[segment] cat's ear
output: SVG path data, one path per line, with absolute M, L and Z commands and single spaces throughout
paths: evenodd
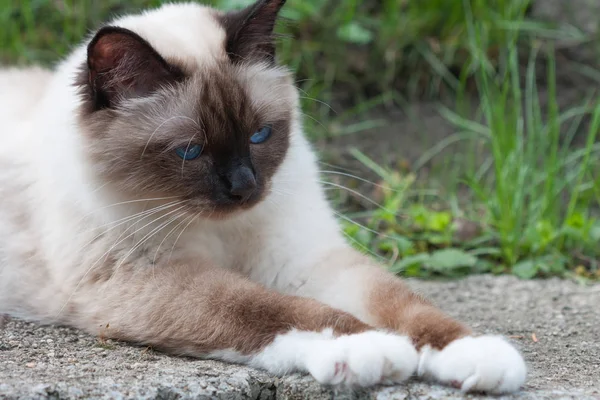
M 234 62 L 251 61 L 261 61 L 274 62 L 275 58 L 274 28 L 279 12 L 286 0 L 260 0 L 242 10 L 229 12 L 222 15 L 220 20 L 226 31 L 226 51 L 229 57 Z
M 100 29 L 91 41 L 87 49 L 87 81 L 94 103 L 94 108 L 98 109 L 112 107 L 122 100 L 150 94 L 162 85 L 181 80 L 183 76 L 183 72 L 165 61 L 148 42 L 132 31 L 122 28 L 108 26 Z

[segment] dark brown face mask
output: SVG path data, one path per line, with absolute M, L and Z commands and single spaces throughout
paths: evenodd
M 90 156 L 100 177 L 130 197 L 143 198 L 152 196 L 179 197 L 191 213 L 206 212 L 216 217 L 252 207 L 262 200 L 268 192 L 271 179 L 283 161 L 289 146 L 290 122 L 294 112 L 294 102 L 289 101 L 295 94 L 291 78 L 279 70 L 269 78 L 269 70 L 276 71 L 273 32 L 278 12 L 284 2 L 280 0 L 262 0 L 244 10 L 214 15 L 225 31 L 224 52 L 227 56 L 211 68 L 195 69 L 164 58 L 143 38 L 134 32 L 120 27 L 107 26 L 100 29 L 88 45 L 87 59 L 77 82 L 83 99 L 80 122 L 89 144 Z M 252 87 L 258 83 L 270 98 L 255 99 Z M 263 78 L 256 82 L 246 71 L 252 68 L 262 73 Z

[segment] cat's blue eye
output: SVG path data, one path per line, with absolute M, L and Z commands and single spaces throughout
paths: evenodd
M 253 144 L 260 144 L 264 142 L 271 136 L 272 130 L 271 126 L 267 125 L 266 125 L 256 132 L 250 137 L 250 142 Z
M 195 145 L 183 146 L 175 149 L 176 154 L 181 158 L 185 160 L 192 160 L 196 159 L 201 155 L 203 147 L 202 146 L 198 144 L 193 144 Z

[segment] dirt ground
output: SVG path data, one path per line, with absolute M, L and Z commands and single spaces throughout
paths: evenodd
M 119 399 L 132 398 L 161 399 L 361 399 L 453 399 L 464 398 L 461 393 L 453 389 L 412 381 L 405 385 L 364 391 L 332 390 L 320 386 L 306 376 L 294 375 L 279 379 L 253 369 L 216 362 L 174 357 L 121 343 L 101 343 L 98 339 L 72 329 L 57 327 L 41 327 L 21 321 L 9 320 L 0 332 L 0 399 L 64 399 L 87 398 Z M 513 277 L 474 276 L 461 281 L 445 282 L 412 281 L 412 286 L 432 299 L 450 314 L 469 323 L 479 332 L 506 334 L 521 348 L 530 370 L 528 382 L 523 391 L 506 399 L 600 399 L 600 285 L 582 286 L 573 282 L 557 280 L 520 281 Z

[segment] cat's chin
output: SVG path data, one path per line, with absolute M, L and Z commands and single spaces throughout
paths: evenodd
M 220 221 L 230 219 L 240 215 L 241 214 L 249 211 L 255 207 L 260 204 L 263 199 L 261 197 L 254 200 L 242 203 L 232 204 L 218 205 L 214 207 L 211 211 L 199 211 L 198 214 L 202 219 L 215 220 Z
M 265 200 L 271 190 L 269 188 L 266 190 L 261 190 L 256 192 L 247 199 L 242 201 L 233 199 L 232 198 L 220 199 L 207 207 L 212 211 L 201 211 L 201 217 L 205 219 L 218 220 L 223 220 L 232 218 L 249 211 L 257 206 Z

